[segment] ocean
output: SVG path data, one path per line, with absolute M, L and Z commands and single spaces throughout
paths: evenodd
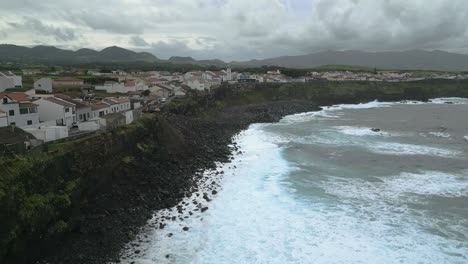
M 213 264 L 234 263 L 468 263 L 468 100 L 457 98 L 441 98 L 427 103 L 406 101 L 394 103 L 371 102 L 366 104 L 325 107 L 322 111 L 287 116 L 277 123 L 255 124 L 235 137 L 241 152 L 236 152 L 232 163 L 218 164 L 217 170 L 204 172 L 209 178 L 202 186 L 216 182 L 220 187 L 216 194 L 201 190 L 183 203 L 190 213 L 180 217 L 174 209 L 159 211 L 155 217 L 178 217 L 163 229 L 146 228 L 139 237 L 138 250 L 130 245 L 123 263 L 208 263 Z M 193 200 L 200 199 L 205 192 L 211 201 L 194 204 Z M 200 208 L 205 206 L 209 209 L 202 213 Z

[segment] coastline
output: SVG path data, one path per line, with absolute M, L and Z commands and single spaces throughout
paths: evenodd
M 177 205 L 181 200 L 197 190 L 197 175 L 205 170 L 214 169 L 217 162 L 227 162 L 237 147 L 231 145 L 233 136 L 254 123 L 276 122 L 287 115 L 320 110 L 319 106 L 329 106 L 337 104 L 358 104 L 377 100 L 384 102 L 407 100 L 427 101 L 431 98 L 448 97 L 468 97 L 466 82 L 427 82 L 404 84 L 385 83 L 381 84 L 316 82 L 303 84 L 268 85 L 252 84 L 224 86 L 205 94 L 196 94 L 185 99 L 170 103 L 161 113 L 144 118 L 127 127 L 81 140 L 56 144 L 47 152 L 36 155 L 27 155 L 3 162 L 7 169 L 7 195 L 18 200 L 13 202 L 26 207 L 29 218 L 21 218 L 22 208 L 3 203 L 13 214 L 2 216 L 3 232 L 18 230 L 13 238 L 5 237 L 0 242 L 0 260 L 5 263 L 97 263 L 118 262 L 123 248 L 128 242 L 135 241 L 141 227 L 145 226 L 156 211 Z M 46 201 L 37 200 L 31 205 L 26 202 L 37 197 Z M 19 196 L 17 189 L 27 193 Z
M 184 138 L 184 152 L 185 160 L 173 161 L 167 164 L 159 164 L 159 170 L 168 172 L 163 177 L 178 178 L 180 184 L 169 188 L 160 188 L 151 184 L 153 175 L 138 175 L 138 184 L 134 185 L 119 184 L 119 189 L 111 189 L 97 197 L 86 210 L 80 224 L 80 229 L 60 240 L 58 244 L 49 246 L 43 259 L 36 263 L 103 263 L 112 262 L 119 263 L 122 251 L 125 245 L 135 240 L 141 228 L 144 228 L 148 221 L 156 211 L 175 206 L 184 198 L 188 197 L 199 188 L 197 183 L 202 172 L 216 167 L 216 162 L 228 162 L 231 158 L 231 154 L 238 149 L 232 139 L 235 135 L 254 123 L 266 123 L 277 122 L 285 116 L 293 114 L 321 110 L 311 101 L 281 101 L 233 107 L 228 108 L 219 113 L 216 117 L 209 120 L 204 120 L 194 117 L 170 114 L 164 114 L 164 119 L 179 131 L 181 131 Z M 169 219 L 160 219 L 154 223 L 154 228 L 164 228 L 164 222 Z M 216 192 L 216 182 L 212 181 L 212 191 Z M 139 245 L 137 240 L 132 246 Z M 137 185 L 138 194 L 134 193 Z

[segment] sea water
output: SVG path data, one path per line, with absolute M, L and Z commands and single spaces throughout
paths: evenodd
M 235 138 L 243 153 L 237 153 L 231 163 L 219 165 L 217 170 L 225 175 L 206 172 L 219 180 L 221 190 L 215 195 L 210 195 L 212 201 L 206 204 L 209 208 L 205 213 L 197 211 L 192 215 L 168 223 L 167 228 L 142 231 L 147 238 L 139 247 L 139 254 L 132 253 L 134 249 L 129 250 L 126 258 L 121 261 L 127 263 L 282 263 L 468 263 L 468 100 L 454 98 L 436 99 L 429 103 L 413 102 L 386 103 L 372 102 L 367 104 L 326 107 L 321 111 L 288 116 L 277 123 L 252 125 Z M 173 210 L 163 210 L 156 215 L 175 215 Z

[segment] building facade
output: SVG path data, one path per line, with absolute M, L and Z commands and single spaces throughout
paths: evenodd
M 12 125 L 22 127 L 39 123 L 38 105 L 31 102 L 30 98 L 24 93 L 0 93 L 0 109 L 7 114 L 7 119 L 8 125 Z
M 43 78 L 36 80 L 34 83 L 34 89 L 37 91 L 44 91 L 48 93 L 52 93 L 53 91 L 53 83 L 51 78 Z
M 58 126 L 66 126 L 70 129 L 76 121 L 76 108 L 75 104 L 70 103 L 64 100 L 54 97 L 43 98 L 34 102 L 39 105 L 38 109 L 39 111 L 39 115 L 40 121 L 44 122 L 49 121 L 55 120 Z

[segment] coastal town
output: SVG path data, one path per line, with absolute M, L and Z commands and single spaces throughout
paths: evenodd
M 260 73 L 236 72 L 229 68 L 217 71 L 189 71 L 184 73 L 164 71 L 132 71 L 114 70 L 110 71 L 95 69 L 84 70 L 80 69 L 64 71 L 46 71 L 26 69 L 20 72 L 8 71 L 0 71 L 0 128 L 17 127 L 34 137 L 20 140 L 26 142 L 26 149 L 49 142 L 93 132 L 111 130 L 117 127 L 130 124 L 145 112 L 158 112 L 163 105 L 169 101 L 186 97 L 190 90 L 203 91 L 213 89 L 224 83 L 231 84 L 247 82 L 260 83 L 274 83 L 307 82 L 322 80 L 331 81 L 407 82 L 428 79 L 468 79 L 468 74 L 435 73 L 422 76 L 418 76 L 410 72 L 387 72 L 323 71 L 313 71 L 299 77 L 291 77 L 282 73 L 279 69 Z M 6 136 L 2 144 L 11 143 Z

